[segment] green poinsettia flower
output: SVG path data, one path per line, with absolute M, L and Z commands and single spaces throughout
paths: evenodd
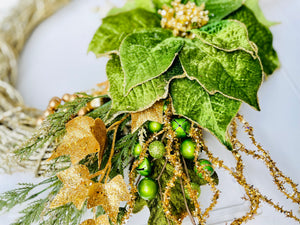
M 174 36 L 175 32 L 169 29 L 162 28 L 161 16 L 157 12 L 162 8 L 172 7 L 172 0 L 129 0 L 124 7 L 112 9 L 107 17 L 103 19 L 102 24 L 96 32 L 88 48 L 98 56 L 105 55 L 112 56 L 107 65 L 107 74 L 110 85 L 110 90 L 109 94 L 112 100 L 112 105 L 107 120 L 111 120 L 122 113 L 142 111 L 150 107 L 157 101 L 170 95 L 175 113 L 194 121 L 217 137 L 228 149 L 232 149 L 232 144 L 227 136 L 229 124 L 236 115 L 242 102 L 246 103 L 258 110 L 260 109 L 257 94 L 263 80 L 263 74 L 270 75 L 279 65 L 278 57 L 272 45 L 272 35 L 268 27 L 273 24 L 266 20 L 258 6 L 257 0 L 190 0 L 193 6 L 205 7 L 209 19 L 198 28 L 192 27 L 181 36 Z M 180 4 L 187 4 L 189 0 L 182 0 Z

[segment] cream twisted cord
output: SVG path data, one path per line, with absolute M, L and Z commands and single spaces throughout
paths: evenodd
M 10 172 L 27 169 L 35 169 L 38 175 L 38 171 L 43 166 L 38 163 L 44 156 L 50 150 L 51 146 L 46 147 L 40 151 L 35 153 L 29 161 L 20 164 L 14 157 L 12 152 L 16 146 L 20 144 L 33 133 L 36 127 L 36 123 L 37 117 L 41 115 L 40 111 L 36 109 L 26 107 L 21 96 L 15 87 L 18 73 L 18 58 L 22 49 L 27 39 L 33 30 L 38 24 L 58 10 L 58 9 L 67 4 L 71 0 L 20 0 L 17 7 L 11 13 L 8 17 L 4 19 L 0 25 L 0 168 L 6 172 Z

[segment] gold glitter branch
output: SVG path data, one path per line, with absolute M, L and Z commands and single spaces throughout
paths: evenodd
M 252 156 L 256 159 L 263 160 L 264 162 L 271 171 L 271 175 L 272 175 L 274 179 L 274 183 L 278 186 L 279 190 L 295 203 L 299 204 L 299 193 L 297 189 L 297 185 L 289 178 L 283 175 L 281 171 L 275 166 L 275 164 L 268 153 L 257 143 L 253 135 L 253 128 L 245 121 L 241 115 L 237 115 L 237 119 L 244 125 L 245 129 L 253 143 L 263 155 L 259 155 L 256 151 L 251 151 L 246 148 L 236 137 L 237 133 L 237 125 L 234 120 L 231 126 L 232 130 L 231 135 L 231 139 L 234 144 L 234 150 L 231 152 L 236 161 L 236 165 L 234 170 L 225 165 L 224 162 L 217 157 L 214 156 L 212 152 L 208 150 L 207 146 L 206 146 L 202 137 L 200 137 L 202 143 L 203 151 L 205 152 L 209 159 L 215 167 L 218 167 L 223 169 L 233 176 L 239 185 L 243 187 L 247 196 L 245 200 L 250 202 L 249 211 L 243 216 L 234 220 L 231 224 L 235 225 L 244 223 L 253 218 L 256 214 L 261 202 L 265 202 L 272 206 L 275 209 L 286 216 L 300 222 L 299 218 L 295 216 L 291 210 L 286 210 L 278 204 L 274 203 L 271 199 L 266 196 L 261 194 L 259 190 L 252 185 L 248 183 L 244 175 L 244 166 L 242 158 L 238 151 L 241 151 L 250 156 Z M 283 184 L 290 184 L 294 191 L 292 195 L 288 194 Z M 283 178 L 285 182 L 279 182 L 278 177 Z
M 256 148 L 257 146 L 258 152 L 249 150 L 245 148 L 242 143 L 235 139 L 234 140 L 239 148 L 239 150 L 251 156 L 256 159 L 262 160 L 270 171 L 272 178 L 273 176 L 274 182 L 278 188 L 287 198 L 292 200 L 295 203 L 299 204 L 300 202 L 300 193 L 297 188 L 298 185 L 293 182 L 290 178 L 286 176 L 276 167 L 276 163 L 272 160 L 268 152 L 262 148 L 262 147 L 255 139 L 253 133 L 253 127 L 250 126 L 249 123 L 244 120 L 243 116 L 238 114 L 237 119 L 243 124 L 245 131 L 249 136 L 249 137 Z M 294 192 L 293 194 L 289 194 L 284 185 L 287 184 L 291 186 Z M 282 177 L 283 181 L 279 179 Z

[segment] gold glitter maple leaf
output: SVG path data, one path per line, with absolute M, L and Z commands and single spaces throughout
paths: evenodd
M 70 155 L 72 164 L 74 165 L 89 154 L 98 152 L 99 150 L 99 155 L 103 155 L 106 143 L 107 138 L 106 129 L 105 125 L 102 120 L 98 118 L 95 120 L 90 117 L 86 116 L 79 116 L 68 122 L 66 125 L 67 134 L 65 136 L 62 142 L 54 152 L 48 160 L 51 160 L 63 155 Z
M 133 133 L 142 125 L 147 121 L 154 121 L 156 122 L 163 123 L 163 107 L 164 103 L 163 101 L 159 101 L 149 108 L 143 111 L 134 113 L 131 113 L 132 124 L 131 125 L 131 132 Z
M 83 165 L 76 165 L 56 174 L 59 179 L 63 182 L 63 186 L 59 192 L 50 204 L 50 208 L 54 208 L 72 202 L 80 211 L 85 201 L 88 196 L 90 188 L 94 182 L 89 179 L 89 171 L 87 167 Z
M 89 192 L 89 196 L 88 200 L 87 205 L 88 208 L 92 208 L 97 206 L 101 204 L 103 208 L 113 222 L 116 223 L 119 210 L 119 206 L 121 201 L 129 201 L 130 199 L 130 194 L 128 190 L 125 182 L 122 176 L 123 175 L 118 175 L 115 177 L 109 182 L 105 184 L 99 183 L 94 183 L 91 187 Z
M 80 225 L 110 225 L 109 219 L 107 215 L 103 215 L 99 216 L 96 220 L 92 219 L 89 219 L 81 223 Z

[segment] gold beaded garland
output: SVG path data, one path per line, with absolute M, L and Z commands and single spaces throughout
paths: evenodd
M 90 110 L 86 107 L 84 107 L 80 109 L 77 114 L 78 116 L 82 116 L 86 115 L 89 111 Z
M 69 102 L 71 97 L 71 95 L 67 93 L 63 95 L 62 100 L 65 102 Z
M 46 117 L 47 117 L 55 112 L 58 108 L 62 101 L 66 103 L 66 102 L 70 102 L 75 100 L 76 98 L 80 98 L 85 96 L 81 94 L 71 94 L 67 93 L 63 95 L 61 99 L 60 98 L 56 96 L 52 98 L 50 100 L 46 110 L 44 112 L 42 116 L 38 118 L 36 123 L 38 127 L 39 126 L 42 124 Z M 98 98 L 95 98 L 84 107 L 79 110 L 77 114 L 79 116 L 83 116 L 85 115 L 92 110 L 93 110 L 101 106 L 103 103 L 102 99 Z M 95 94 L 98 92 L 94 92 L 92 95 L 95 97 L 99 95 Z
M 50 101 L 49 100 L 48 109 L 53 110 L 57 109 L 57 108 L 60 104 L 61 103 L 61 99 L 58 97 L 53 97 Z
M 91 101 L 92 102 L 87 103 L 87 108 L 90 110 L 97 108 L 101 106 L 101 99 L 100 98 L 96 98 Z
M 75 94 L 71 94 L 73 95 L 70 95 L 69 101 L 74 101 L 78 96 Z

